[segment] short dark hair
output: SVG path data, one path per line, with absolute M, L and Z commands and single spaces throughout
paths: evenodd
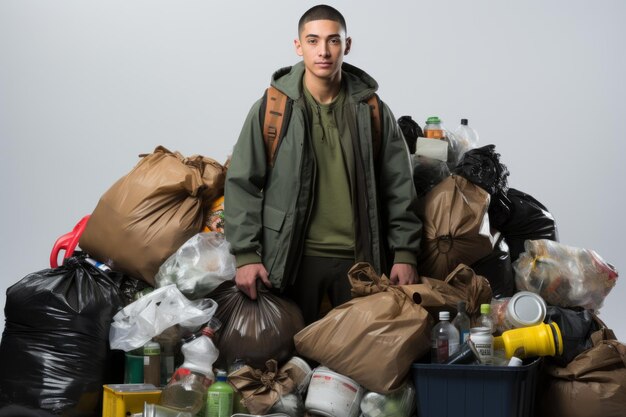
M 344 31 L 347 33 L 347 26 L 345 20 L 343 16 L 339 11 L 332 7 L 324 4 L 314 6 L 305 12 L 300 19 L 298 23 L 298 36 L 301 33 L 305 24 L 311 21 L 320 20 L 329 20 L 334 21 L 340 24 Z

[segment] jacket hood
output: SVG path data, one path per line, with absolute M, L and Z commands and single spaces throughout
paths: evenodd
M 347 87 L 347 95 L 352 97 L 354 101 L 362 101 L 366 100 L 374 94 L 378 89 L 378 85 L 376 81 L 364 71 L 354 66 L 344 62 L 342 65 L 342 81 Z M 302 61 L 293 66 L 284 67 L 278 70 L 272 75 L 271 84 L 292 99 L 297 101 L 302 95 L 302 80 L 305 69 L 304 63 Z

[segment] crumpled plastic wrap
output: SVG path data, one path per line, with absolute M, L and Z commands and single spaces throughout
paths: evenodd
M 224 281 L 231 280 L 235 277 L 236 269 L 235 257 L 230 253 L 230 246 L 223 234 L 216 232 L 203 232 L 193 236 L 187 241 L 161 265 L 155 279 L 158 288 L 173 284 L 186 296 L 191 299 L 204 297 L 218 287 Z
M 539 294 L 548 304 L 563 307 L 581 307 L 592 310 L 599 310 L 605 298 L 611 290 L 615 286 L 618 274 L 615 268 L 603 260 L 595 251 L 567 246 L 560 243 L 545 239 L 538 240 L 527 240 L 525 244 L 525 250 L 514 263 L 516 287 L 519 291 L 526 290 Z
M 171 326 L 178 324 L 182 327 L 192 331 L 197 331 L 201 326 L 212 318 L 217 308 L 217 303 L 213 300 L 207 298 L 190 301 L 180 292 L 175 285 L 171 284 L 157 289 L 141 297 L 118 312 L 113 318 L 109 334 L 111 349 L 120 349 L 128 352 L 141 346 Z

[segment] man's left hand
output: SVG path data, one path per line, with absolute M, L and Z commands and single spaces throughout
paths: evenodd
M 412 284 L 421 283 L 421 280 L 414 265 L 403 263 L 393 264 L 390 275 L 390 282 L 394 285 L 405 285 Z

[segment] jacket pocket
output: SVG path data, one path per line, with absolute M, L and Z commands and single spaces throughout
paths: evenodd
M 280 232 L 284 222 L 285 216 L 284 212 L 274 208 L 266 205 L 263 212 L 263 226 L 273 231 Z

